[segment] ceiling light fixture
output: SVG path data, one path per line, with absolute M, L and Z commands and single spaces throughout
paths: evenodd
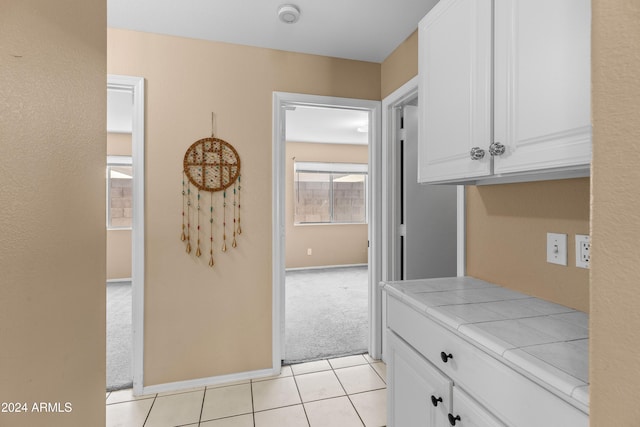
M 279 7 L 278 12 L 278 16 L 281 21 L 288 24 L 292 24 L 298 21 L 300 16 L 300 11 L 297 6 L 290 4 L 286 4 L 288 5 L 283 5 Z

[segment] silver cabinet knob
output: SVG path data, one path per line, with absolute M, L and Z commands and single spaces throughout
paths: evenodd
M 485 154 L 485 150 L 480 148 L 481 147 L 473 147 L 470 152 L 471 161 L 472 160 L 479 160 L 483 158 Z
M 491 156 L 499 156 L 505 153 L 506 149 L 506 147 L 502 144 L 498 142 L 493 142 L 495 143 L 491 143 L 489 148 L 489 152 Z

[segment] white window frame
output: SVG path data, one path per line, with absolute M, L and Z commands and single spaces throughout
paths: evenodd
M 363 222 L 333 221 L 333 178 L 330 179 L 330 200 L 331 206 L 330 210 L 332 219 L 327 222 L 320 221 L 318 222 L 296 222 L 294 217 L 294 226 L 321 225 L 353 225 L 368 224 L 369 220 L 368 197 L 368 187 L 369 183 L 368 170 L 368 164 L 364 163 L 317 162 L 298 161 L 294 161 L 294 177 L 293 181 L 295 186 L 297 181 L 295 177 L 298 172 L 309 173 L 344 174 L 359 174 L 364 175 L 364 179 L 365 191 L 364 195 L 365 199 L 365 218 Z M 293 204 L 297 204 L 297 199 Z

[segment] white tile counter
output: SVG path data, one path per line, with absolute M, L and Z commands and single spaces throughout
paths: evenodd
M 413 308 L 439 323 L 466 340 L 588 414 L 589 410 L 588 351 L 588 314 L 526 295 L 471 277 L 429 279 L 381 283 L 385 292 L 403 301 Z

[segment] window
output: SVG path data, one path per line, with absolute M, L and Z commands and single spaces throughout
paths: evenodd
M 342 223 L 367 223 L 367 184 L 368 168 L 366 164 L 306 162 L 294 162 L 294 195 L 295 203 L 294 224 Z
M 125 156 L 109 156 L 107 163 L 107 229 L 128 228 L 132 228 L 132 174 L 131 157 Z

